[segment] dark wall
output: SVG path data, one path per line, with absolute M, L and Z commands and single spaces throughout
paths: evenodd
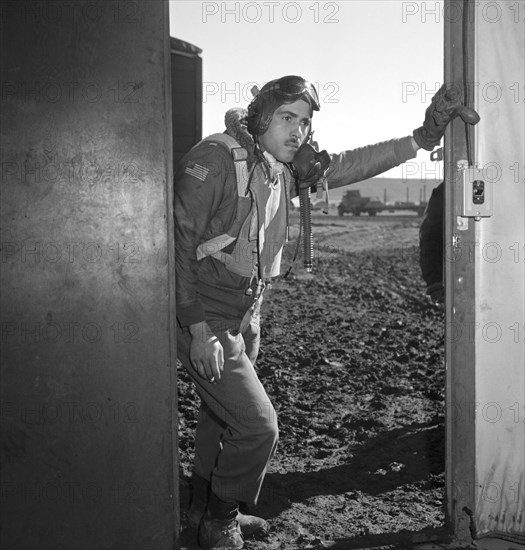
M 172 37 L 171 42 L 172 105 L 173 135 L 173 160 L 176 166 L 178 162 L 187 151 L 202 139 L 202 60 L 200 56 L 201 50 L 197 47 Z
M 173 252 L 170 190 L 172 175 L 168 13 L 167 3 L 156 0 L 1 1 L 1 108 L 2 112 L 0 201 L 1 337 L 1 548 L 5 550 L 60 549 L 167 549 L 173 546 L 177 508 L 174 344 L 171 337 L 174 311 L 170 265 Z

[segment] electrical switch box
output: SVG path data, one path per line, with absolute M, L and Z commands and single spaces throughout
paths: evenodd
M 482 170 L 475 166 L 470 166 L 465 161 L 461 161 L 458 165 L 458 169 L 459 183 L 461 188 L 459 195 L 459 215 L 463 217 L 472 217 L 476 220 L 493 215 L 492 204 L 493 197 L 492 186 L 492 182 L 484 179 Z

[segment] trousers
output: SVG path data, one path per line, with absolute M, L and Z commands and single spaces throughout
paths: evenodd
M 194 473 L 211 482 L 211 489 L 221 500 L 256 504 L 268 464 L 275 452 L 278 440 L 278 428 L 275 410 L 256 373 L 255 364 L 259 349 L 260 335 L 259 316 L 258 311 L 252 318 L 248 327 L 242 334 L 238 332 L 241 318 L 226 320 L 216 315 L 209 315 L 207 319 L 208 324 L 223 346 L 224 354 L 224 370 L 218 383 L 213 384 L 201 378 L 190 364 L 189 355 L 191 336 L 187 328 L 178 327 L 177 340 L 178 358 L 193 379 L 201 401 L 195 439 Z

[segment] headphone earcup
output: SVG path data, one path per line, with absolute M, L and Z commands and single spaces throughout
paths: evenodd
M 262 102 L 259 96 L 252 100 L 252 102 L 248 105 L 247 126 L 248 132 L 252 135 L 260 135 L 260 127 L 262 115 Z
M 268 94 L 259 93 L 248 106 L 247 125 L 247 129 L 251 135 L 256 136 L 264 134 L 269 127 L 272 120 L 273 114 L 281 103 L 270 95 Z

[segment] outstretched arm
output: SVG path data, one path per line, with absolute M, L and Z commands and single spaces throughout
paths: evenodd
M 448 124 L 458 116 L 467 124 L 475 125 L 481 119 L 474 109 L 464 106 L 459 97 L 459 93 L 454 87 L 443 85 L 432 99 L 431 103 L 425 112 L 425 117 L 422 126 L 414 130 L 412 135 L 396 140 L 391 140 L 331 156 L 331 162 L 326 174 L 327 179 L 331 187 L 338 187 L 373 177 L 401 164 L 414 157 L 420 148 L 431 151 L 439 144 L 446 131 Z
M 330 188 L 336 188 L 368 179 L 378 175 L 415 157 L 419 147 L 412 136 L 399 139 L 395 139 L 346 151 L 331 155 L 331 163 L 325 175 Z

